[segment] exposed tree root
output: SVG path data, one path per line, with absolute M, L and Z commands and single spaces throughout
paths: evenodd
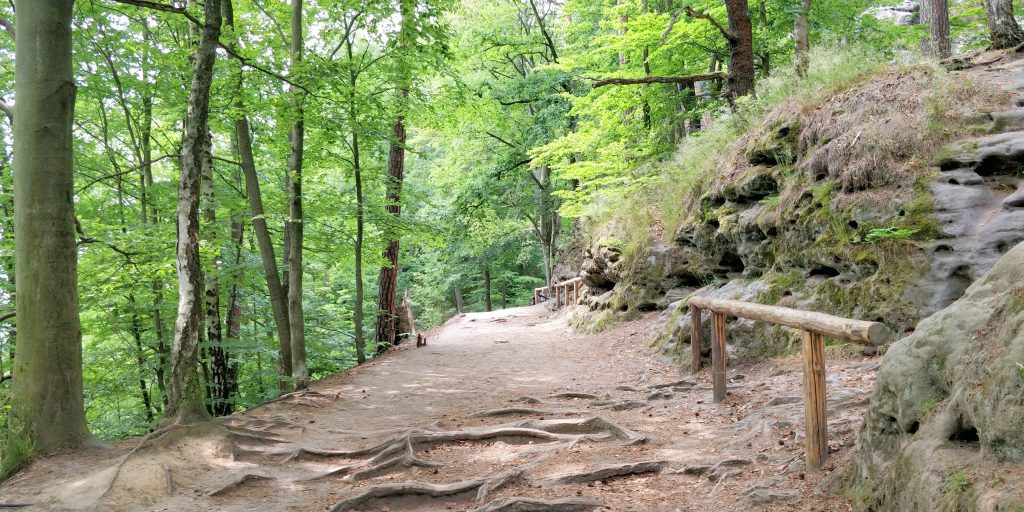
M 686 388 L 691 388 L 696 386 L 696 382 L 685 380 L 680 380 L 671 382 L 656 384 L 647 387 L 650 389 L 661 389 L 681 387 Z
M 649 461 L 608 466 L 589 471 L 555 476 L 539 480 L 538 484 L 547 487 L 584 483 L 640 474 L 661 472 L 669 463 L 668 461 Z
M 565 392 L 567 393 L 562 393 L 551 395 L 551 398 L 566 399 L 600 399 L 601 397 L 595 394 L 578 392 Z
M 478 412 L 471 415 L 474 417 L 493 417 L 513 415 L 549 415 L 572 414 L 585 414 L 587 411 L 579 409 L 535 409 L 524 407 L 509 407 Z
M 448 484 L 434 484 L 419 482 L 409 482 L 377 485 L 369 488 L 361 494 L 338 503 L 331 508 L 331 512 L 342 512 L 364 508 L 369 508 L 370 504 L 380 500 L 398 499 L 405 498 L 436 499 L 450 498 L 454 500 L 467 499 L 470 493 L 476 493 L 476 501 L 480 503 L 486 500 L 488 494 L 502 487 L 520 480 L 526 472 L 526 468 L 517 468 L 493 475 L 485 478 Z
M 239 478 L 224 486 L 210 493 L 209 496 L 222 496 L 228 494 L 242 486 L 250 482 L 274 480 L 274 478 L 268 476 L 256 474 L 244 474 Z
M 646 441 L 646 437 L 620 425 L 610 418 L 603 416 L 590 417 L 592 418 L 577 419 L 531 420 L 527 420 L 509 425 L 517 427 L 540 430 L 553 433 L 584 435 L 590 436 L 604 433 L 624 441 L 628 444 L 639 444 Z
M 507 497 L 494 500 L 482 507 L 474 509 L 470 512 L 588 512 L 602 506 L 602 502 L 594 499 L 578 497 L 563 498 L 555 500 L 547 500 L 522 497 Z

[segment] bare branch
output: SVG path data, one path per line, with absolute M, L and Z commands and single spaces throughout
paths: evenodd
M 628 85 L 649 84 L 664 83 L 690 85 L 698 81 L 721 80 L 726 79 L 726 74 L 719 72 L 714 72 L 710 73 L 704 73 L 682 76 L 653 76 L 634 78 L 611 78 L 595 81 L 592 88 L 597 88 L 609 85 Z
M 10 35 L 12 39 L 16 39 L 16 32 L 15 27 L 12 21 L 0 15 L 0 24 Z
M 689 6 L 685 6 L 684 10 L 689 17 L 706 20 L 712 24 L 729 42 L 735 41 L 739 38 L 727 30 L 713 18 L 707 14 L 701 11 L 694 10 Z

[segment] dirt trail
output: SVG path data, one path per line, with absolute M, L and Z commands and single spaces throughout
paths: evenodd
M 170 429 L 105 450 L 78 452 L 42 458 L 0 488 L 0 504 L 23 504 L 25 510 L 182 511 L 442 510 L 641 511 L 704 510 L 847 510 L 846 499 L 825 492 L 839 482 L 875 376 L 876 361 L 831 348 L 828 377 L 830 442 L 835 452 L 822 473 L 804 475 L 800 361 L 792 357 L 730 369 L 730 397 L 724 405 L 710 405 L 709 374 L 683 375 L 656 356 L 645 344 L 652 316 L 591 337 L 571 333 L 562 316 L 537 306 L 458 317 L 430 337 L 429 347 L 398 350 L 355 370 L 316 383 L 311 389 L 204 426 Z

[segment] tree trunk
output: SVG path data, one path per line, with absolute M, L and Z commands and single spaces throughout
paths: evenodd
M 234 122 L 240 162 L 252 218 L 253 229 L 258 245 L 279 342 L 278 372 L 280 377 L 278 381 L 279 391 L 283 393 L 288 390 L 288 379 L 291 375 L 292 364 L 290 327 L 285 293 L 280 276 L 273 243 L 269 233 L 253 154 L 249 121 L 247 116 L 243 114 L 245 106 L 240 98 L 235 104 L 235 110 L 240 113 Z M 233 28 L 233 19 L 230 0 L 225 0 L 225 23 Z
M 465 307 L 464 300 L 461 287 L 456 283 L 453 290 L 455 300 L 456 310 L 459 314 L 463 313 Z
M 220 264 L 216 261 L 221 257 L 214 257 L 214 261 L 207 263 L 214 276 L 206 273 L 204 301 L 205 309 L 204 320 L 207 339 L 209 367 L 207 385 L 207 390 L 210 400 L 209 411 L 216 416 L 230 414 L 232 398 L 230 376 L 230 353 L 224 348 L 220 302 L 221 288 L 218 280 Z M 203 238 L 210 247 L 216 246 L 216 207 L 214 190 L 211 140 L 207 136 L 202 173 L 201 192 L 201 200 L 205 225 Z
M 140 186 L 141 224 L 159 225 L 159 213 L 155 207 L 150 208 L 148 195 L 153 186 L 152 161 L 152 143 L 151 139 L 153 119 L 152 109 L 153 105 L 152 98 L 147 95 L 142 99 L 143 109 L 142 131 L 141 136 L 142 158 L 143 162 L 140 168 Z M 154 279 L 151 284 L 152 302 L 152 316 L 157 347 L 158 364 L 155 370 L 157 387 L 160 392 L 163 405 L 167 405 L 167 396 L 165 372 L 168 364 L 169 348 L 166 342 L 166 330 L 162 314 L 164 282 L 159 279 Z M 145 32 L 145 40 L 150 40 L 149 32 Z
M 203 403 L 201 384 L 197 373 L 199 340 L 201 334 L 203 278 L 199 250 L 199 194 L 208 136 L 209 102 L 221 22 L 220 0 L 206 0 L 204 8 L 204 22 L 193 64 L 193 78 L 188 104 L 188 112 L 181 152 L 181 173 L 178 191 L 177 217 L 178 227 L 176 267 L 178 278 L 179 299 L 169 377 L 169 402 L 164 414 L 165 422 L 179 424 L 207 418 L 207 412 Z
M 397 102 L 397 110 L 389 152 L 388 169 L 388 181 L 386 187 L 386 209 L 397 221 L 401 216 L 401 195 L 404 176 L 404 167 L 406 136 L 406 130 L 404 122 L 409 93 L 410 74 L 406 63 L 399 63 L 399 70 L 395 81 L 400 91 Z M 386 263 L 380 270 L 378 293 L 378 312 L 375 333 L 378 354 L 398 342 L 398 324 L 396 299 L 400 242 L 396 235 L 389 242 L 384 255 Z M 413 34 L 412 24 L 415 6 L 413 0 L 402 0 L 400 4 L 402 23 L 399 35 L 399 52 L 408 52 Z M 404 53 L 399 57 L 409 58 Z
M 1024 33 L 1015 18 L 1012 0 L 985 0 L 984 3 L 986 8 L 992 49 L 999 49 L 1012 48 L 1024 43 Z
M 73 76 L 71 22 L 73 0 L 53 0 L 42 5 L 34 1 L 16 0 L 17 22 L 15 82 L 14 165 L 16 264 L 18 275 L 16 283 L 18 335 L 17 356 L 14 361 L 11 403 L 13 418 L 42 452 L 82 445 L 92 439 L 85 422 L 83 397 L 81 333 L 77 288 L 77 250 L 74 225 L 73 142 L 72 127 L 76 89 Z
M 304 233 L 302 199 L 302 173 L 304 150 L 304 118 L 301 95 L 296 91 L 294 98 L 294 107 L 296 111 L 296 119 L 291 129 L 290 140 L 291 151 L 289 162 L 289 170 L 291 178 L 290 199 L 290 218 L 291 236 L 289 242 L 289 267 L 288 306 L 292 363 L 292 376 L 297 390 L 307 388 L 309 381 L 304 334 L 303 295 L 303 238 Z M 293 76 L 303 57 L 303 42 L 302 0 L 292 0 L 291 64 Z
M 926 0 L 922 4 L 922 9 L 927 3 L 929 13 L 928 22 L 930 30 L 929 37 L 926 47 L 928 54 L 940 59 L 944 59 L 950 56 L 951 52 L 948 0 Z
M 809 65 L 809 36 L 808 17 L 812 4 L 812 0 L 803 0 L 801 8 L 797 15 L 794 28 L 795 54 L 795 70 L 797 75 L 801 78 L 805 78 Z
M 752 29 L 749 9 L 747 0 L 725 0 L 728 17 L 730 35 L 729 40 L 730 54 L 729 75 L 730 98 L 736 98 L 754 93 L 755 72 L 752 37 Z
M 488 312 L 492 311 L 491 281 L 490 269 L 485 267 L 483 271 L 484 290 L 485 308 Z

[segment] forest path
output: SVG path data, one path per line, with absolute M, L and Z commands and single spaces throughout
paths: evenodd
M 723 405 L 710 405 L 709 375 L 683 376 L 645 345 L 653 315 L 594 336 L 570 333 L 563 316 L 538 306 L 458 316 L 430 337 L 427 348 L 403 348 L 358 368 L 316 383 L 309 389 L 206 425 L 172 429 L 107 450 L 75 452 L 39 459 L 0 488 L 0 503 L 26 504 L 25 510 L 179 511 L 324 510 L 615 510 L 846 510 L 846 499 L 823 492 L 839 480 L 874 379 L 875 362 L 860 355 L 829 353 L 829 435 L 836 453 L 821 473 L 804 475 L 800 361 L 792 357 L 730 369 L 730 396 Z

